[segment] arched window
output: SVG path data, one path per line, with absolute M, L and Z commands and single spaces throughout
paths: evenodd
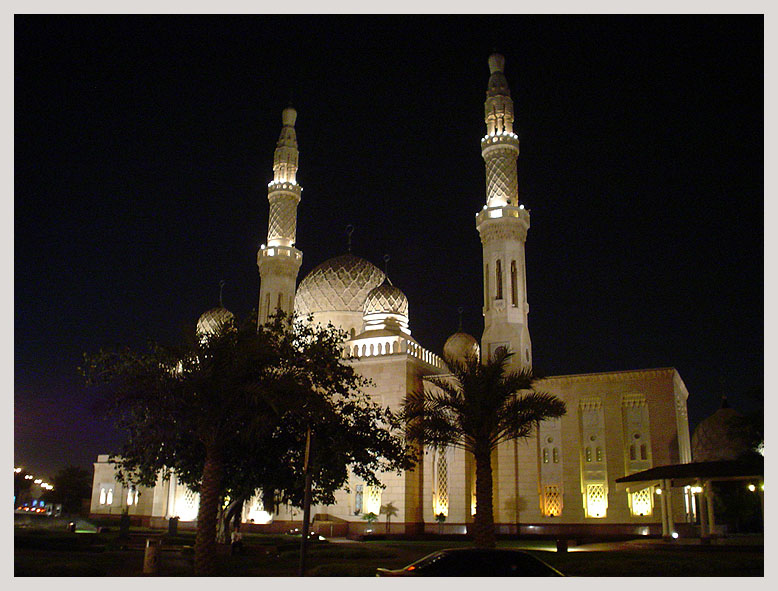
M 485 265 L 484 282 L 484 297 L 485 307 L 488 311 L 489 307 L 489 298 L 490 300 L 489 287 L 488 283 L 489 281 L 489 268 L 488 264 Z
M 636 448 L 635 444 L 631 444 L 629 447 L 629 454 L 630 460 L 636 460 Z
M 557 447 L 553 448 L 553 463 L 559 463 L 559 451 Z
M 586 447 L 585 450 L 585 456 L 586 462 L 591 462 L 592 460 L 592 452 L 590 447 Z
M 511 275 L 511 302 L 513 307 L 518 307 L 517 278 L 517 272 L 516 261 L 512 259 L 511 263 L 511 267 L 510 271 Z
M 501 260 L 498 259 L 496 262 L 496 299 L 499 300 L 503 299 L 502 286 L 502 275 Z
M 543 463 L 548 463 L 549 461 L 549 455 L 548 450 L 547 448 L 543 448 L 542 451 L 542 459 Z
M 647 447 L 645 443 L 642 443 L 640 447 L 640 452 L 641 460 L 646 460 L 647 458 Z
M 277 305 L 277 310 L 283 309 L 282 308 L 282 295 L 279 291 Z
M 598 462 L 602 462 L 603 458 L 602 449 L 599 447 L 597 447 L 596 450 L 596 461 Z

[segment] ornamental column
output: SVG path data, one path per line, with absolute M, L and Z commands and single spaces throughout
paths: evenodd
M 531 343 L 528 328 L 528 311 L 525 257 L 525 242 L 530 223 L 529 211 L 519 203 L 517 169 L 516 161 L 519 154 L 519 138 L 513 131 L 514 112 L 510 91 L 504 72 L 504 57 L 497 53 L 489 57 L 490 77 L 486 94 L 485 109 L 486 134 L 480 142 L 486 170 L 486 203 L 476 217 L 476 225 L 482 241 L 483 257 L 484 332 L 482 338 L 482 354 L 491 357 L 499 347 L 505 347 L 514 353 L 510 363 L 511 369 L 527 368 L 532 366 Z
M 290 106 L 283 110 L 282 115 L 283 126 L 275 149 L 273 166 L 274 178 L 268 185 L 269 216 L 267 242 L 261 246 L 257 256 L 257 262 L 261 278 L 260 283 L 258 314 L 258 323 L 263 324 L 279 309 L 288 315 L 293 313 L 296 282 L 302 259 L 302 252 L 295 248 L 297 208 L 300 201 L 302 188 L 296 181 L 299 154 L 295 130 L 296 110 Z

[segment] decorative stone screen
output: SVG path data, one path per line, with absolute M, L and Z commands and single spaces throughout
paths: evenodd
M 435 450 L 433 461 L 433 496 L 432 500 L 433 506 L 433 514 L 436 515 L 442 514 L 448 517 L 449 505 L 448 476 L 448 469 L 447 454 L 445 448 L 440 448 Z
M 593 518 L 602 518 L 606 516 L 607 506 L 607 493 L 605 483 L 598 483 L 596 484 L 586 484 L 586 490 L 585 501 L 586 517 Z
M 543 492 L 541 499 L 542 508 L 541 509 L 544 515 L 553 517 L 561 515 L 562 509 L 562 497 L 559 486 L 545 486 Z
M 652 514 L 653 506 L 653 496 L 651 486 L 629 494 L 629 499 L 630 509 L 633 516 L 648 516 Z

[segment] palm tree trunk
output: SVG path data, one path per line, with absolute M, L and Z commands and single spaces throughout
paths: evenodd
M 209 576 L 215 574 L 216 556 L 216 539 L 217 517 L 219 505 L 224 467 L 221 451 L 214 442 L 206 446 L 206 452 L 200 497 L 195 545 L 195 574 L 199 576 Z
M 491 449 L 477 449 L 474 454 L 476 469 L 476 513 L 474 517 L 474 543 L 477 548 L 494 548 L 496 544 L 493 513 L 493 489 L 491 459 Z

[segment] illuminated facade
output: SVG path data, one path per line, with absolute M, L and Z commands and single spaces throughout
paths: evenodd
M 529 439 L 500 445 L 493 456 L 494 514 L 497 533 L 552 533 L 579 528 L 638 534 L 661 530 L 658 493 L 651 488 L 633 489 L 617 485 L 614 479 L 652 467 L 691 461 L 686 402 L 688 393 L 676 369 L 668 368 L 548 377 L 538 386 L 567 402 L 566 416 L 542 423 Z M 313 316 L 314 322 L 339 326 L 349 334 L 342 353 L 360 374 L 374 382 L 369 394 L 381 405 L 397 409 L 407 393 L 423 388 L 427 376 L 448 374 L 444 360 L 413 339 L 409 301 L 377 266 L 349 252 L 318 264 L 295 288 L 302 255 L 295 247 L 297 210 L 302 188 L 297 184 L 298 154 L 295 130 L 296 112 L 289 107 L 283 111 L 283 127 L 274 155 L 273 180 L 267 188 L 270 210 L 267 242 L 259 249 L 259 322 L 263 322 L 278 308 Z M 486 135 L 480 140 L 486 180 L 485 201 L 475 220 L 482 244 L 484 331 L 480 340 L 460 331 L 450 337 L 443 348 L 446 357 L 491 356 L 500 346 L 514 351 L 513 368 L 532 367 L 525 247 L 531 214 L 519 200 L 517 165 L 520 141 L 514 130 L 514 109 L 501 55 L 491 55 L 485 105 Z M 382 521 L 391 516 L 391 533 L 464 533 L 476 510 L 474 461 L 460 449 L 427 449 L 418 468 L 400 475 L 382 474 L 383 488 L 372 487 L 352 476 L 347 489 L 337 492 L 335 505 L 313 507 L 314 527 L 325 534 L 363 531 L 369 526 L 363 516 L 372 512 Z M 196 515 L 197 498 L 174 480 L 141 491 L 129 513 L 161 520 L 177 515 L 185 522 Z M 96 463 L 92 513 L 113 513 L 128 493 L 117 489 L 105 455 Z M 281 531 L 300 525 L 301 511 L 283 506 L 270 515 L 255 497 L 244 508 L 244 521 L 268 531 Z M 676 515 L 692 514 L 688 498 L 673 499 Z M 112 485 L 111 502 L 105 500 Z

